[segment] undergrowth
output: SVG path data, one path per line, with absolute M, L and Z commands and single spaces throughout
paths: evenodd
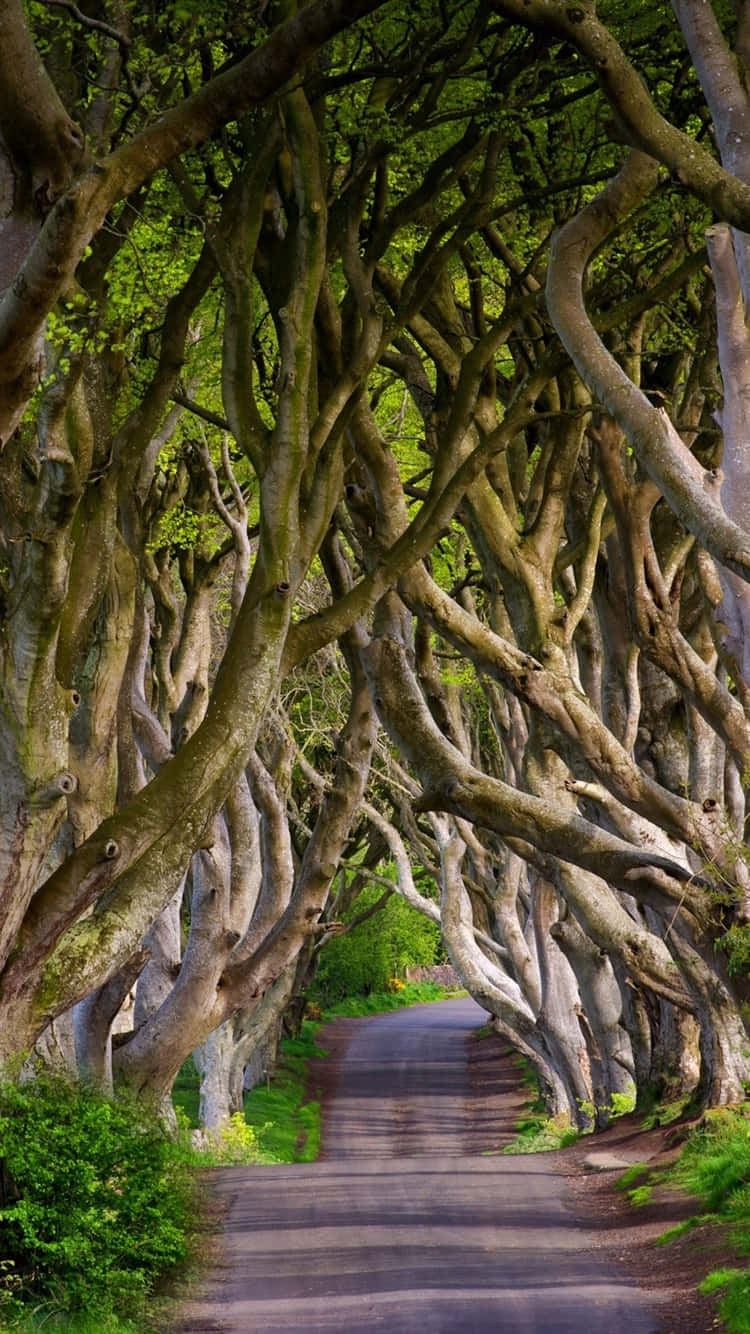
M 509 1154 L 546 1152 L 566 1147 L 578 1140 L 581 1132 L 571 1124 L 568 1118 L 557 1117 L 549 1118 L 540 1114 L 533 1114 L 519 1121 L 516 1126 L 517 1134 L 512 1143 L 503 1148 L 502 1153 Z
M 513 1059 L 518 1068 L 521 1082 L 530 1091 L 523 1118 L 516 1125 L 516 1138 L 501 1151 L 506 1154 L 548 1152 L 569 1146 L 585 1135 L 592 1132 L 597 1120 L 597 1107 L 591 1102 L 579 1101 L 580 1125 L 573 1124 L 567 1115 L 548 1116 L 538 1077 L 529 1060 L 519 1053 L 513 1053 Z M 605 1111 L 610 1122 L 632 1111 L 635 1104 L 635 1087 L 629 1092 L 613 1092 L 607 1105 L 598 1111 Z
M 271 1079 L 253 1088 L 245 1095 L 244 1104 L 245 1119 L 254 1132 L 261 1150 L 268 1160 L 285 1163 L 314 1161 L 318 1156 L 320 1137 L 320 1104 L 316 1101 L 307 1099 L 307 1076 L 310 1059 L 327 1054 L 315 1043 L 315 1034 L 320 1026 L 320 1021 L 303 1020 L 300 1037 L 282 1039 L 278 1063 Z
M 323 1011 L 323 1018 L 327 1020 L 337 1017 L 363 1017 L 372 1014 L 445 999 L 451 996 L 463 996 L 467 994 L 464 990 L 449 991 L 435 983 L 427 982 L 407 982 L 387 991 L 371 993 L 365 996 L 353 996 L 335 1003 Z
M 516 1124 L 516 1138 L 502 1150 L 502 1154 L 532 1153 L 553 1151 L 575 1142 L 580 1134 L 567 1117 L 549 1117 L 536 1072 L 527 1058 L 518 1053 L 513 1053 L 513 1061 L 518 1069 L 521 1084 L 529 1091 L 523 1117 Z

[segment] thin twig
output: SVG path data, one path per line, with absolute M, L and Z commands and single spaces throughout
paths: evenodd
M 48 7 L 53 6 L 64 8 L 72 14 L 78 22 L 87 27 L 100 31 L 128 50 L 132 45 L 131 39 L 104 21 L 93 18 L 83 13 L 72 0 L 43 0 Z

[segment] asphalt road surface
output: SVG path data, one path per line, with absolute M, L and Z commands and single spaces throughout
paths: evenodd
M 466 1042 L 487 1016 L 469 999 L 416 1007 L 358 1021 L 339 1065 L 337 1089 L 324 1124 L 323 1159 L 315 1164 L 226 1170 L 216 1176 L 227 1211 L 215 1267 L 186 1311 L 181 1334 L 324 1334 L 381 1331 L 398 1334 L 658 1334 L 658 1324 L 624 1274 L 602 1257 L 577 1219 L 571 1195 L 548 1155 L 499 1155 L 495 1152 L 509 1131 L 503 1113 L 517 1092 L 471 1089 Z

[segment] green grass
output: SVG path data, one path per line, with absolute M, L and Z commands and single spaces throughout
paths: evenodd
M 278 1064 L 271 1080 L 252 1089 L 245 1095 L 244 1106 L 246 1120 L 253 1129 L 262 1153 L 267 1160 L 285 1163 L 314 1161 L 318 1156 L 320 1140 L 320 1104 L 306 1099 L 307 1076 L 310 1059 L 327 1054 L 315 1044 L 315 1034 L 320 1026 L 318 1021 L 304 1020 L 299 1038 L 282 1040 Z
M 750 1254 L 750 1104 L 739 1110 L 720 1109 L 705 1116 L 704 1123 L 689 1139 L 673 1171 L 673 1178 L 703 1202 L 710 1218 L 730 1224 L 730 1238 L 740 1255 Z M 718 1310 L 730 1334 L 750 1334 L 750 1269 L 714 1271 L 705 1278 L 710 1290 L 724 1291 Z
M 651 1202 L 654 1188 L 652 1184 L 642 1184 L 628 1191 L 628 1198 L 631 1204 L 637 1208 L 643 1207 Z
M 536 1114 L 532 1114 L 517 1123 L 516 1127 L 517 1133 L 515 1139 L 501 1150 L 503 1154 L 524 1154 L 553 1151 L 565 1147 L 579 1140 L 581 1132 L 567 1120 L 559 1117 L 551 1118 Z
M 63 1311 L 56 1311 L 52 1303 L 36 1306 L 35 1311 L 24 1314 L 15 1319 L 0 1317 L 0 1334 L 143 1334 L 143 1326 L 111 1315 L 102 1317 L 83 1314 L 68 1314 Z
M 199 1109 L 199 1076 L 191 1055 L 179 1071 L 172 1090 L 172 1101 L 177 1112 L 182 1114 L 187 1125 L 194 1128 L 199 1125 L 198 1113 Z
M 617 1180 L 616 1185 L 618 1189 L 629 1189 L 642 1176 L 648 1173 L 650 1169 L 648 1163 L 639 1162 L 631 1165 Z
M 665 1243 L 696 1225 L 711 1222 L 729 1225 L 729 1235 L 740 1256 L 750 1254 L 750 1103 L 739 1109 L 719 1109 L 706 1113 L 702 1125 L 692 1133 L 676 1163 L 659 1174 L 660 1179 L 677 1184 L 700 1200 L 705 1211 L 666 1233 L 658 1241 Z M 750 1268 L 713 1270 L 700 1286 L 701 1292 L 722 1294 L 718 1310 L 729 1334 L 750 1334 Z
M 660 1246 L 669 1244 L 671 1241 L 676 1240 L 690 1231 L 704 1220 L 699 1216 L 691 1216 L 670 1228 L 656 1238 L 654 1244 Z
M 0 1334 L 145 1334 L 156 1333 L 157 1327 L 148 1319 L 146 1324 L 123 1318 L 111 1313 L 103 1315 L 79 1312 L 73 1313 L 59 1308 L 53 1300 L 38 1303 L 34 1308 L 14 1316 L 4 1316 L 0 1307 Z
M 529 1091 L 523 1117 L 515 1124 L 516 1136 L 512 1142 L 502 1149 L 503 1154 L 525 1154 L 554 1151 L 575 1142 L 581 1134 L 566 1118 L 558 1117 L 552 1118 L 548 1117 L 537 1074 L 528 1058 L 518 1053 L 513 1053 L 513 1062 L 519 1073 L 519 1082 Z
M 713 1271 L 700 1286 L 700 1291 L 705 1294 L 725 1292 L 719 1304 L 719 1314 L 726 1323 L 726 1327 L 730 1334 L 750 1334 L 750 1270 L 724 1269 Z

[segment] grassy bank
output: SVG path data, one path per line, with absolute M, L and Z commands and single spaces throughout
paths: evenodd
M 735 1252 L 737 1263 L 711 1271 L 698 1287 L 704 1295 L 717 1294 L 719 1314 L 729 1334 L 750 1334 L 750 1268 L 743 1262 L 750 1254 L 750 1103 L 741 1107 L 715 1109 L 705 1113 L 699 1126 L 691 1131 L 677 1160 L 664 1167 L 652 1167 L 647 1163 L 634 1163 L 616 1183 L 636 1208 L 650 1204 L 660 1187 L 678 1187 L 698 1202 L 698 1211 L 664 1233 L 656 1243 L 664 1246 L 701 1228 L 700 1251 L 706 1250 L 706 1237 L 724 1235 L 727 1253 Z M 647 1117 L 644 1129 L 654 1125 L 653 1117 Z
M 725 1323 L 727 1334 L 750 1334 L 750 1267 L 745 1261 L 750 1255 L 750 1102 L 740 1107 L 715 1109 L 704 1114 L 699 1126 L 687 1132 L 680 1158 L 666 1166 L 653 1167 L 646 1162 L 634 1163 L 616 1183 L 635 1208 L 650 1204 L 659 1187 L 678 1187 L 698 1202 L 699 1211 L 662 1235 L 658 1244 L 665 1245 L 697 1228 L 723 1229 L 727 1254 L 736 1254 L 737 1262 L 710 1272 L 699 1287 L 704 1295 L 716 1294 L 719 1316 Z M 577 1140 L 582 1133 L 566 1121 L 548 1118 L 534 1070 L 523 1057 L 515 1057 L 520 1079 L 529 1092 L 523 1116 L 516 1125 L 517 1137 L 503 1153 L 527 1153 L 560 1149 Z M 686 1115 L 685 1100 L 670 1104 L 656 1103 L 633 1115 L 644 1132 L 659 1126 L 680 1126 Z M 612 1119 L 633 1112 L 629 1098 L 613 1098 Z
M 692 1132 L 678 1161 L 661 1175 L 661 1179 L 677 1184 L 699 1200 L 702 1207 L 701 1213 L 668 1233 L 661 1239 L 664 1244 L 700 1224 L 714 1224 L 726 1227 L 729 1241 L 740 1259 L 750 1256 L 750 1103 L 739 1109 L 718 1109 L 706 1114 L 701 1125 Z M 701 1292 L 719 1294 L 718 1310 L 730 1334 L 750 1334 L 750 1267 L 740 1263 L 735 1266 L 712 1271 L 701 1285 Z

